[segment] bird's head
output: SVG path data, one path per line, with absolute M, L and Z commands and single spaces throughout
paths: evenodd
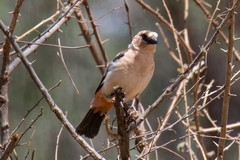
M 142 30 L 144 31 L 140 31 L 137 35 L 135 35 L 132 41 L 130 46 L 137 50 L 144 51 L 155 52 L 156 48 L 156 44 L 159 42 L 157 42 L 158 34 L 155 32 L 154 32 L 147 30 Z

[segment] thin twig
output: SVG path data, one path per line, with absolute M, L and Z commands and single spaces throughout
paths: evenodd
M 61 134 L 63 130 L 64 125 L 62 124 L 58 134 L 57 137 L 56 143 L 55 154 L 55 160 L 58 160 L 58 154 L 59 142 Z M 67 116 L 67 111 L 66 114 Z
M 25 157 L 25 160 L 27 160 L 31 150 L 31 148 L 33 137 L 35 133 L 35 131 L 34 129 L 30 137 L 29 141 L 27 145 L 28 145 L 28 150 Z
M 210 19 L 209 20 L 207 32 L 205 36 L 205 41 L 207 41 L 207 38 L 210 31 L 210 28 L 214 20 L 214 17 L 216 13 L 219 9 L 220 8 L 218 8 L 221 1 L 222 0 L 218 0 L 214 11 L 213 14 L 212 14 Z
M 47 18 L 43 20 L 32 28 L 25 32 L 25 33 L 18 37 L 18 35 L 16 41 L 19 41 L 26 37 L 28 35 L 35 31 L 40 27 L 46 23 L 50 21 L 53 21 L 55 17 L 56 18 L 60 13 L 60 11 L 56 11 L 54 14 Z
M 118 138 L 118 136 L 112 132 L 110 128 L 109 127 L 109 116 L 107 115 L 105 115 L 104 124 L 105 122 L 105 129 L 108 136 L 113 140 L 117 140 Z
M 16 42 L 23 43 L 30 45 L 34 45 L 33 44 L 41 46 L 45 46 L 59 48 L 59 47 L 63 49 L 79 49 L 88 48 L 89 46 L 90 45 L 76 46 L 66 46 L 62 45 L 60 46 L 55 44 L 43 43 L 30 42 L 26 41 L 18 41 Z
M 138 156 L 137 160 L 142 160 L 140 159 L 144 156 L 146 156 L 146 154 L 148 154 L 154 151 L 158 149 L 163 149 L 169 151 L 169 152 L 174 154 L 175 155 L 179 158 L 183 160 L 185 159 L 182 157 L 182 156 L 175 152 L 165 147 L 167 145 L 176 141 L 176 138 L 175 140 L 171 140 L 164 144 L 160 146 L 155 146 L 153 149 L 152 147 L 150 151 L 149 152 L 149 153 L 147 153 L 143 155 Z
M 18 144 L 25 134 L 32 128 L 34 124 L 43 114 L 43 107 L 41 107 L 40 112 L 36 117 L 34 120 L 32 120 L 28 127 L 20 134 L 17 144 Z
M 189 136 L 193 135 L 194 139 L 196 142 L 198 147 L 199 147 L 202 154 L 204 160 L 205 160 L 209 159 L 207 157 L 207 155 L 203 147 L 202 146 L 201 142 L 199 142 L 199 138 L 196 136 L 199 136 L 199 134 L 195 134 L 192 130 L 191 128 L 190 130 L 190 126 L 186 126 L 189 125 L 183 121 L 181 121 L 185 126 L 189 128 L 189 133 L 192 133 L 187 136 L 191 137 Z M 177 114 L 180 120 L 181 118 L 182 120 L 182 117 L 178 111 Z M 196 154 L 191 155 L 195 158 L 192 159 L 196 159 L 194 155 Z M 188 149 L 192 150 L 192 148 L 190 148 Z
M 33 149 L 31 157 L 31 160 L 34 160 L 36 149 Z
M 184 39 L 187 45 L 190 45 L 188 33 L 188 28 L 187 30 L 188 25 L 189 11 L 189 0 L 184 0 L 184 32 L 183 30 L 184 34 L 183 32 L 184 36 Z
M 61 42 L 59 36 L 58 38 L 59 52 L 59 56 L 67 73 L 68 76 L 74 88 L 79 95 L 79 91 L 70 73 L 64 59 L 61 47 Z
M 132 27 L 130 17 L 130 13 L 129 9 L 128 0 L 124 0 L 124 4 L 127 15 L 128 22 L 127 20 L 126 24 L 127 24 L 129 29 L 129 33 L 130 41 L 132 41 L 133 36 L 132 31 Z
M 187 98 L 187 88 L 186 90 L 187 82 L 189 81 L 183 81 L 184 83 L 183 94 L 184 98 L 185 112 L 186 113 L 188 112 L 189 108 L 189 106 Z M 189 149 L 189 155 L 191 159 L 192 160 L 194 160 L 194 153 L 192 149 L 191 136 L 187 136 L 189 137 L 186 137 L 186 144 Z M 186 120 L 187 128 L 187 133 L 189 134 L 191 129 L 190 122 L 189 118 L 187 116 Z

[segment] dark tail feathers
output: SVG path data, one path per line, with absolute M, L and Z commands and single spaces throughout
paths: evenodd
M 99 114 L 101 113 L 94 113 L 92 109 L 90 109 L 84 118 L 81 122 L 76 129 L 76 132 L 80 135 L 84 135 L 89 138 L 94 138 L 98 133 L 102 122 L 105 116 L 104 114 L 102 115 Z

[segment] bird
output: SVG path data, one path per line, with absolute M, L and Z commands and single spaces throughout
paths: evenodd
M 98 133 L 102 122 L 104 118 L 106 113 L 114 106 L 114 100 L 113 102 L 114 94 L 114 87 L 120 87 L 124 90 L 125 94 L 125 98 L 126 102 L 132 100 L 137 97 L 142 93 L 149 83 L 152 78 L 154 71 L 155 66 L 154 59 L 154 54 L 156 50 L 158 34 L 155 32 L 148 30 L 142 30 L 135 35 L 127 49 L 117 54 L 115 58 L 109 63 L 105 72 L 95 92 L 95 95 L 91 102 L 90 109 L 85 116 L 81 122 L 76 128 L 77 134 L 82 135 L 88 138 L 94 138 Z

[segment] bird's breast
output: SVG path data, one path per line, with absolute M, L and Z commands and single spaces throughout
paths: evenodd
M 111 70 L 107 73 L 103 86 L 103 92 L 105 95 L 107 97 L 113 93 L 113 88 L 117 86 L 122 87 L 123 89 L 126 93 L 126 97 L 125 97 L 127 101 L 133 99 L 145 89 L 151 79 L 153 75 L 154 69 L 154 65 L 153 58 L 151 62 L 146 62 L 146 59 L 143 61 L 137 59 L 129 58 L 130 60 L 126 59 L 112 64 L 112 66 Z

